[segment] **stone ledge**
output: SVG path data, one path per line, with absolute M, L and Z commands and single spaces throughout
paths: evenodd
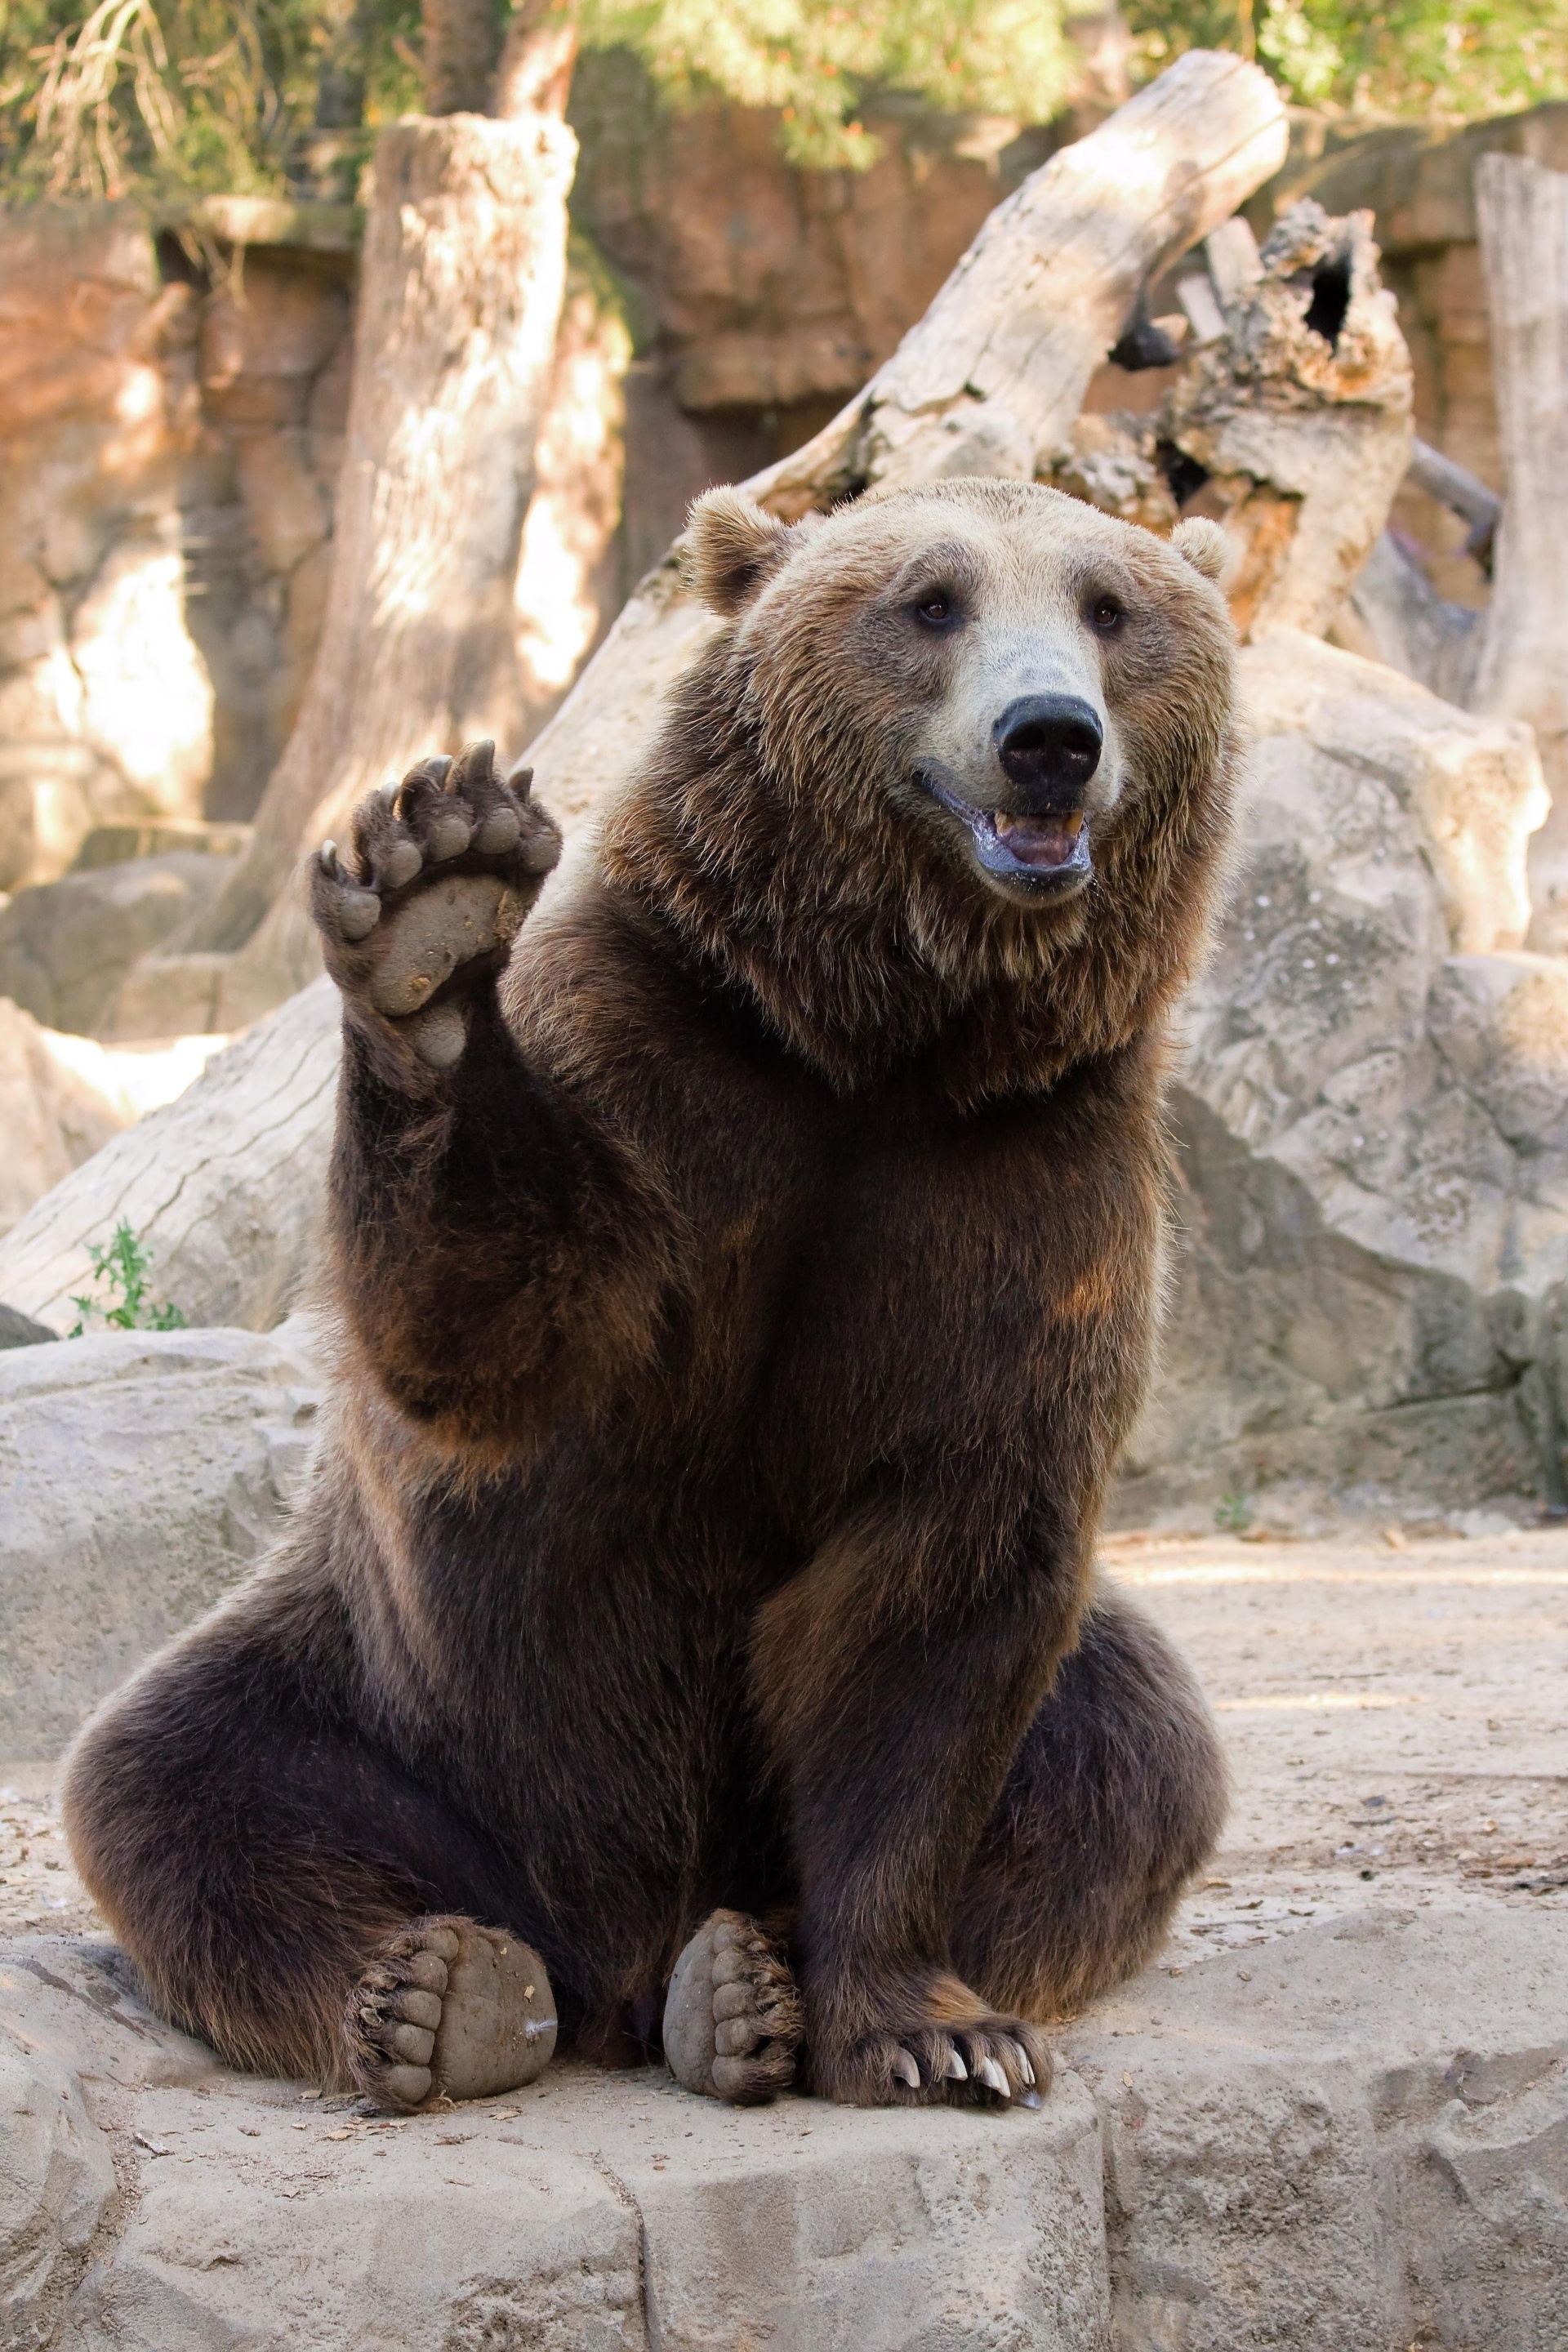
M 1042 2115 L 842 2111 L 795 2096 L 747 2114 L 687 2097 L 659 2071 L 605 2077 L 566 2063 L 513 2096 L 403 2121 L 232 2074 L 146 2013 L 113 1948 L 48 1937 L 14 1943 L 0 1962 L 0 2284 L 14 2344 L 72 2352 L 205 2352 L 205 2347 L 623 2352 L 1379 2352 L 1423 2343 L 1495 2352 L 1562 2352 L 1568 2328 L 1568 1914 L 1520 1914 L 1477 1895 L 1424 1912 L 1373 1903 L 1252 1953 L 1217 1956 L 1174 1977 L 1157 1969 L 1063 2032 L 1058 2075 Z

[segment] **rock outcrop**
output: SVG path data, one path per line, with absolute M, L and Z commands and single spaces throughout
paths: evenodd
M 133 963 L 180 928 L 219 888 L 229 860 L 195 848 L 117 861 L 18 893 L 0 913 L 0 992 L 47 1026 L 85 1035 L 115 1034 L 114 1006 L 121 982 Z M 160 1027 L 153 1031 L 119 1031 L 129 1035 L 173 1034 Z M 186 1031 L 209 1025 L 205 1021 L 178 1024 Z
M 0 1690 L 0 1760 L 58 1753 L 90 1708 L 144 1657 L 230 1589 L 272 1533 L 307 1462 L 322 1382 L 308 1326 L 298 1319 L 266 1336 L 227 1329 L 152 1332 L 104 1331 L 50 1346 L 19 1347 L 0 1353 L 0 1612 L 5 1630 L 5 1672 Z
M 150 230 L 131 206 L 61 207 L 38 205 L 0 217 L 0 889 L 51 880 L 65 871 L 91 825 L 121 815 L 199 815 L 212 757 L 212 683 L 186 630 L 178 482 L 187 425 L 163 371 L 169 350 L 188 329 L 189 289 L 160 286 Z
M 1565 2271 L 1556 2152 L 1568 2122 L 1563 2085 L 1568 1923 L 1559 1912 L 1516 1920 L 1477 1900 L 1440 1914 L 1386 1907 L 1307 1927 L 1262 1954 L 1215 1956 L 1176 1980 L 1151 1970 L 1110 2007 L 1068 2029 L 1057 2076 L 1040 2114 L 837 2109 L 795 2097 L 746 2112 L 683 2094 L 662 2070 L 605 2075 L 565 2062 L 510 2097 L 398 2120 L 233 2073 L 149 2013 L 113 1948 L 39 1936 L 1 1955 L 0 2289 L 16 2343 L 77 2352 L 110 2341 L 132 2352 L 264 2343 L 300 2352 L 534 2344 L 552 2352 L 698 2352 L 763 2341 L 780 2352 L 978 2352 L 1026 2344 L 1061 2352 L 1139 2352 L 1153 2343 L 1244 2352 L 1272 2340 L 1299 2352 L 1401 2352 L 1413 2337 L 1493 2352 L 1554 2352 Z
M 1529 730 L 1462 713 L 1391 671 L 1290 631 L 1243 652 L 1244 691 L 1254 736 L 1232 897 L 1210 969 L 1189 996 L 1177 1120 L 1187 1246 L 1180 1252 L 1163 1379 L 1134 1444 L 1125 1508 L 1137 1513 L 1195 1491 L 1251 1490 L 1292 1475 L 1335 1486 L 1386 1484 L 1450 1501 L 1537 1487 L 1545 1472 L 1521 1376 L 1542 1351 L 1542 1320 L 1568 1267 L 1568 963 L 1520 951 L 1530 916 L 1525 868 L 1528 836 L 1544 814 L 1545 794 Z

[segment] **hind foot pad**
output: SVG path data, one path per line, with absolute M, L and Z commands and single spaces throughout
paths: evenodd
M 710 1916 L 681 1952 L 669 1985 L 663 2019 L 663 2042 L 668 2063 L 684 2088 L 738 2104 L 760 2104 L 771 2099 L 792 2081 L 803 2028 L 799 1994 L 780 1948 L 746 1914 L 721 1909 Z
M 406 2110 L 439 2101 L 481 2098 L 525 2085 L 541 2074 L 553 2053 L 557 2032 L 554 1999 L 538 1952 L 513 1936 L 452 1916 L 417 1920 L 386 1939 L 352 1995 L 347 2020 L 353 2074 L 360 2087 L 383 2105 Z

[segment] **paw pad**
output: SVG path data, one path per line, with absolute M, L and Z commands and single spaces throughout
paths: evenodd
M 461 1918 L 418 1920 L 386 1941 L 351 1997 L 348 2024 L 353 2071 L 363 2090 L 384 2104 L 408 2109 L 432 2099 L 468 2100 L 518 2088 L 536 2079 L 553 2053 L 557 2031 L 553 1995 L 540 1955 L 519 1938 Z
M 503 779 L 496 774 L 493 744 L 469 745 L 457 760 L 433 756 L 365 797 L 353 815 L 351 851 L 325 842 L 312 865 L 312 907 L 332 973 L 343 992 L 406 1039 L 417 1058 L 435 1070 L 447 1069 L 461 1058 L 468 1036 L 465 1003 L 479 982 L 499 971 L 561 845 L 555 825 L 528 798 L 532 772 L 516 767 Z
M 724 1910 L 714 1912 L 683 1949 L 672 1977 L 664 2011 L 663 2039 L 667 2062 L 684 2088 L 740 2104 L 759 2104 L 772 2098 L 792 2080 L 803 2026 L 799 1996 L 781 1948 L 745 1914 Z

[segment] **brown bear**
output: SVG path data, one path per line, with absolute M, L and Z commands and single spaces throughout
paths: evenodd
M 1093 1568 L 1103 1495 L 1147 1379 L 1168 1173 L 1160 1115 L 1168 1009 L 1199 951 L 1232 817 L 1234 656 L 1212 525 L 1186 525 L 1170 544 L 1035 485 L 952 481 L 860 501 L 793 529 L 728 489 L 693 509 L 689 571 L 723 625 L 681 683 L 644 763 L 531 914 L 558 835 L 487 745 L 423 762 L 357 811 L 351 846 L 316 862 L 313 910 L 343 999 L 344 1055 L 329 1213 L 336 1388 L 308 1496 L 266 1566 L 100 1710 L 69 1762 L 66 1819 L 80 1871 L 163 2010 L 240 2063 L 356 2085 L 395 2105 L 511 2085 L 542 2063 L 556 2032 L 604 2063 L 665 2048 L 682 2082 L 743 2101 L 791 2080 L 848 2102 L 1037 2102 L 1050 2063 L 1040 2025 L 1142 1964 L 1217 1831 L 1223 1784 L 1213 1729 L 1181 1662 Z

